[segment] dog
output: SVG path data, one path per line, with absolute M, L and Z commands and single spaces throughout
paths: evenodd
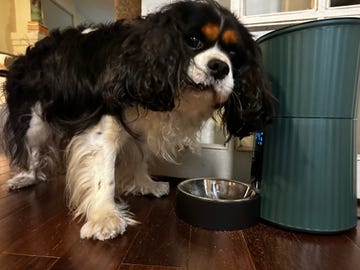
M 5 89 L 6 104 L 3 137 L 5 151 L 15 174 L 8 181 L 9 189 L 19 189 L 46 180 L 63 157 L 66 164 L 66 188 L 69 206 L 75 218 L 84 218 L 84 223 L 80 232 L 80 237 L 102 240 L 110 239 L 124 233 L 127 226 L 137 224 L 136 220 L 124 203 L 115 200 L 115 193 L 162 196 L 169 193 L 169 183 L 153 181 L 148 172 L 147 162 L 155 156 L 171 161 L 175 159 L 178 151 L 196 141 L 196 135 L 206 120 L 217 114 L 221 119 L 224 130 L 228 136 L 244 137 L 254 131 L 261 130 L 272 115 L 272 99 L 262 63 L 260 50 L 248 31 L 232 13 L 215 2 L 216 1 L 178 1 L 161 8 L 158 12 L 130 20 L 121 20 L 88 28 L 84 26 L 53 31 L 46 37 L 27 49 L 25 54 L 17 58 L 8 71 Z

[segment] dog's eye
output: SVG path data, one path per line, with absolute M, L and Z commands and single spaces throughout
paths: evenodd
M 188 45 L 192 48 L 196 50 L 198 50 L 202 48 L 203 47 L 203 43 L 197 38 L 193 36 L 189 38 L 188 39 Z

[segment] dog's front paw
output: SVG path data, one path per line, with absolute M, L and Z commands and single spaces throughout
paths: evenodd
M 160 182 L 154 181 L 150 178 L 146 179 L 145 177 L 146 181 L 134 181 L 133 183 L 122 188 L 122 190 L 125 194 L 142 195 L 152 195 L 159 198 L 165 195 L 168 195 L 170 190 L 168 182 Z
M 170 187 L 168 182 L 155 182 L 154 180 L 151 187 L 149 187 L 148 193 L 152 194 L 158 198 L 169 194 Z
M 80 233 L 80 237 L 83 239 L 87 239 L 91 238 L 99 240 L 105 240 L 114 238 L 124 233 L 128 225 L 134 225 L 138 223 L 137 221 L 133 219 L 131 213 L 127 212 L 127 214 L 122 214 L 114 211 L 106 215 L 107 214 L 103 213 L 95 219 L 89 219 L 82 227 Z
M 125 230 L 127 225 L 124 219 L 118 216 L 115 215 L 106 217 L 102 220 L 90 220 L 85 223 L 82 227 L 80 233 L 80 238 L 87 239 L 91 238 L 101 240 L 105 240 L 114 238 L 120 234 L 123 234 Z

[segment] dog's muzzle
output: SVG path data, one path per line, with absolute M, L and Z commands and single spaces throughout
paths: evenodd
M 212 89 L 214 92 L 214 102 L 218 104 L 224 103 L 228 98 L 231 93 L 234 86 L 234 82 L 230 59 L 228 57 L 225 53 L 216 47 L 212 48 L 204 51 L 196 55 L 191 61 L 187 72 L 189 77 L 198 90 L 207 89 Z

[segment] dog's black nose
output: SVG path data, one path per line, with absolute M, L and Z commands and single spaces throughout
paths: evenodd
M 230 69 L 229 68 L 228 64 L 223 61 L 217 59 L 213 59 L 208 62 L 208 67 L 210 71 L 210 74 L 216 79 L 220 80 L 224 78 L 228 74 Z

